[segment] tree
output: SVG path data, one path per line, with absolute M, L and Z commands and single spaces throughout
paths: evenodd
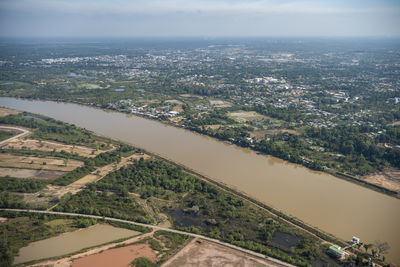
M 368 253 L 369 248 L 373 247 L 372 246 L 372 244 L 363 244 L 364 250 L 365 248 L 366 253 Z
M 383 242 L 378 240 L 379 241 L 375 241 L 375 244 L 374 244 L 377 249 L 377 251 L 378 255 L 385 254 L 387 253 L 390 248 L 389 244 L 387 242 Z

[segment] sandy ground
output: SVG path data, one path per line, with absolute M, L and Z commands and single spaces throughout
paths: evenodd
M 223 126 L 224 125 L 218 124 L 214 125 L 206 125 L 205 127 L 206 129 L 217 130 Z
M 14 149 L 18 150 L 23 149 L 39 150 L 44 151 L 54 151 L 59 152 L 64 151 L 70 153 L 76 153 L 81 156 L 88 157 L 93 157 L 105 151 L 103 150 L 98 150 L 91 148 L 82 146 L 72 145 L 68 145 L 60 143 L 47 141 L 40 141 L 32 139 L 28 139 L 24 140 L 20 139 L 15 139 L 10 142 L 2 148 L 9 149 Z
M 6 116 L 12 114 L 18 114 L 22 112 L 20 111 L 14 110 L 5 108 L 0 108 L 0 117 Z
M 64 258 L 56 260 L 52 260 L 39 263 L 30 266 L 40 267 L 38 266 L 44 266 L 67 267 L 71 266 L 74 260 L 76 260 L 92 255 L 100 253 L 114 247 L 117 245 L 124 245 L 136 242 L 149 236 L 152 236 L 154 232 L 150 232 L 124 241 L 123 242 L 113 243 L 102 246 L 88 250 L 88 251 Z M 108 266 L 112 266 L 114 265 L 110 265 Z
M 183 112 L 184 111 L 182 107 L 182 105 L 178 105 L 173 107 L 173 111 L 179 112 Z
M 231 107 L 233 105 L 229 102 L 220 100 L 209 100 L 210 104 L 216 107 L 221 108 L 227 107 Z
M 359 178 L 370 183 L 378 185 L 400 193 L 400 170 L 389 170 L 389 169 L 382 172 L 376 173 L 365 176 Z
M 173 103 L 179 105 L 183 105 L 184 103 L 178 100 L 174 99 L 170 100 L 167 100 L 164 102 L 169 103 Z
M 203 97 L 198 95 L 188 94 L 181 94 L 180 97 L 187 98 L 192 98 L 203 99 Z
M 161 266 L 164 267 L 186 266 L 199 267 L 209 267 L 216 266 L 214 267 L 229 266 L 253 267 L 264 266 L 280 266 L 280 265 L 258 258 L 250 256 L 245 253 L 210 242 L 204 241 L 200 244 L 196 242 L 199 239 L 195 239 L 191 242 L 173 257 Z
M 54 179 L 59 177 L 65 174 L 66 173 L 61 171 L 37 170 L 32 169 L 10 168 L 4 168 L 0 167 L 0 176 L 5 177 L 9 176 L 9 177 L 25 179 Z
M 269 119 L 270 117 L 265 116 L 253 111 L 240 111 L 236 112 L 230 112 L 229 114 L 230 116 L 235 118 L 238 122 L 255 121 L 265 119 Z
M 47 170 L 62 171 L 66 172 L 74 170 L 78 167 L 83 166 L 84 163 L 76 160 L 68 159 L 68 160 L 52 158 L 41 158 L 29 156 L 19 156 L 7 154 L 0 154 L 0 167 L 6 167 L 21 168 L 34 169 Z
M 55 197 L 59 198 L 68 193 L 75 194 L 83 189 L 87 183 L 96 182 L 103 178 L 109 173 L 115 170 L 119 169 L 123 166 L 127 164 L 131 164 L 133 159 L 138 159 L 142 158 L 147 159 L 151 157 L 145 154 L 141 155 L 134 154 L 128 157 L 122 158 L 119 164 L 114 163 L 98 168 L 93 172 L 70 184 L 66 186 L 59 186 L 47 185 L 47 187 L 38 192 L 34 193 L 24 193 L 24 200 L 28 202 L 33 204 L 48 203 L 51 199 Z M 51 210 L 54 206 L 50 208 Z
M 0 223 L 3 223 L 7 221 L 8 219 L 9 218 L 0 217 Z
M 149 244 L 137 244 L 128 246 L 112 249 L 102 252 L 103 253 L 87 256 L 73 261 L 72 266 L 75 267 L 107 267 L 111 266 L 114 267 L 124 267 L 128 266 L 135 259 L 141 257 L 145 257 L 155 262 L 156 260 L 156 255 L 154 251 L 150 248 Z
M 267 135 L 274 135 L 280 133 L 287 133 L 296 135 L 300 135 L 300 133 L 294 130 L 286 129 L 277 129 L 275 130 L 259 130 L 250 132 L 250 137 L 254 138 L 258 141 L 263 140 L 266 134 Z

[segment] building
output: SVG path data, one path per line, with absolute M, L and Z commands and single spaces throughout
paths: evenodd
M 353 237 L 351 241 L 349 242 L 352 244 L 359 244 L 360 243 L 360 239 L 356 237 Z
M 336 245 L 331 245 L 333 246 L 330 246 L 327 253 L 332 256 L 338 259 L 344 259 L 346 255 L 345 251 L 342 250 L 340 246 Z

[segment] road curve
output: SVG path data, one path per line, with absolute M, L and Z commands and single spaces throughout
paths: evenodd
M 5 129 L 12 130 L 21 131 L 23 132 L 15 136 L 9 138 L 0 142 L 0 146 L 4 144 L 17 138 L 21 137 L 30 133 L 31 132 L 23 128 L 8 126 L 1 125 L 0 128 L 1 129 Z
M 120 219 L 115 218 L 84 214 L 63 212 L 48 211 L 27 209 L 14 209 L 0 208 L 1 211 L 19 212 L 23 212 L 45 214 L 60 215 L 67 216 L 82 217 L 107 220 L 112 221 L 125 223 L 151 228 L 155 230 L 161 230 L 174 233 L 181 234 L 193 237 L 199 238 L 225 246 L 236 250 L 241 251 L 250 255 L 258 257 L 274 263 L 283 266 L 293 267 L 295 266 L 277 259 L 266 256 L 263 254 L 259 253 L 236 246 L 219 240 L 197 234 L 195 234 L 178 230 L 166 228 L 158 226 L 141 223 Z

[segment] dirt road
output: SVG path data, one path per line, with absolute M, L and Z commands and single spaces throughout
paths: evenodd
M 6 126 L 2 126 L 4 125 L 0 126 L 0 129 L 11 130 L 19 131 L 23 132 L 15 136 L 9 138 L 0 142 L 0 146 L 2 146 L 4 144 L 13 140 L 27 135 L 31 132 L 26 129 L 18 127 Z

